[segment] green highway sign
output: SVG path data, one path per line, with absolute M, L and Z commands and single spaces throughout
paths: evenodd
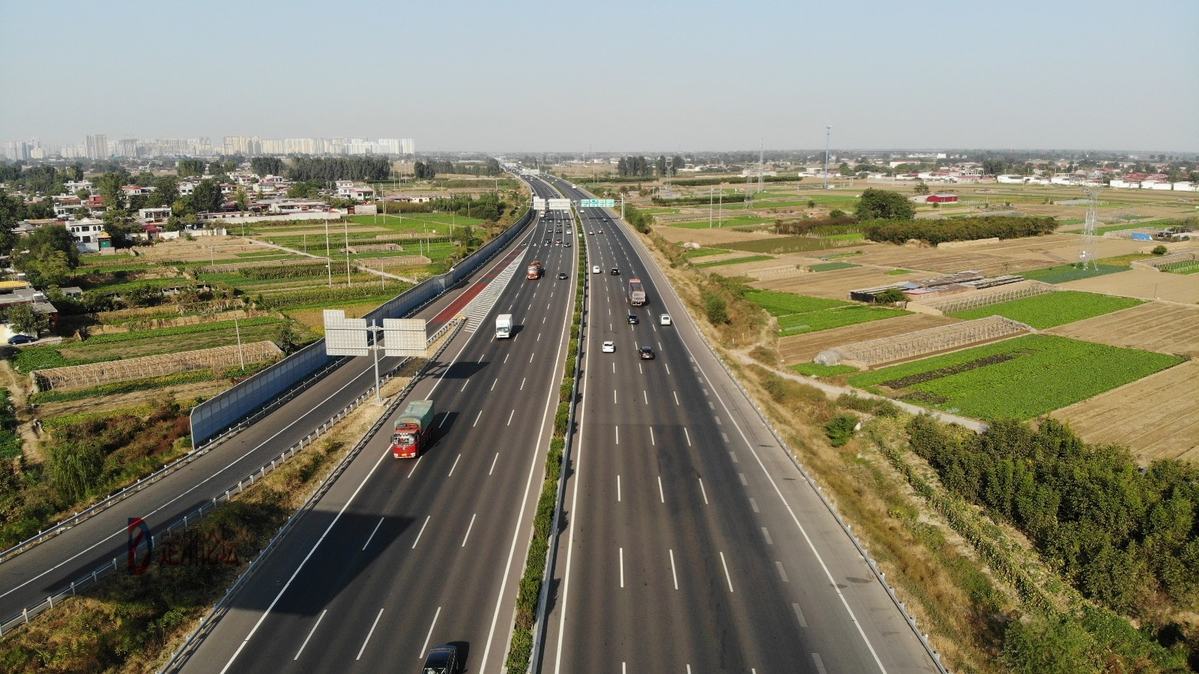
M 615 208 L 615 199 L 582 199 L 580 202 L 580 208 L 587 208 L 592 207 L 601 208 Z

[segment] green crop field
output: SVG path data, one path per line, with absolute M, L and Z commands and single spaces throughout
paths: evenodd
M 1178 274 L 1194 274 L 1199 273 L 1199 260 L 1186 261 L 1166 264 L 1159 267 L 1161 271 Z
M 798 374 L 815 377 L 834 377 L 858 372 L 859 370 L 851 366 L 843 365 L 824 365 L 813 362 L 807 362 L 794 365 L 790 368 Z
M 816 272 L 833 271 L 843 269 L 859 267 L 859 265 L 847 262 L 827 262 L 813 265 L 810 268 L 812 272 Z
M 736 264 L 773 259 L 770 255 L 753 255 L 706 262 L 693 265 L 697 268 L 706 268 L 719 266 Z
M 772 222 L 771 218 L 741 215 L 730 217 L 726 216 L 719 220 L 714 216 L 711 222 L 711 228 L 719 227 L 726 228 L 742 226 L 750 226 Z M 679 228 L 698 229 L 702 229 L 709 228 L 709 220 L 705 218 L 701 220 L 665 223 L 669 226 Z
M 746 294 L 747 299 L 761 306 L 778 319 L 780 336 L 786 336 L 807 333 L 898 316 L 907 313 L 901 310 L 772 291 L 752 291 Z
M 1096 268 L 1088 268 L 1084 269 L 1072 264 L 1068 264 L 1024 272 L 1020 274 L 1028 279 L 1041 281 L 1047 283 L 1056 284 L 1126 271 L 1126 266 L 1098 264 Z
M 1026 324 L 1039 329 L 1044 329 L 1139 305 L 1143 302 L 1137 299 L 1076 291 L 1058 291 L 952 313 L 953 318 L 974 319 L 995 315 L 1000 315 Z
M 1029 419 L 1107 391 L 1182 362 L 1182 357 L 1097 344 L 1048 335 L 1027 335 L 1022 337 L 850 376 L 849 384 L 876 392 L 885 386 L 894 397 L 925 406 L 982 419 L 1014 418 Z
M 830 249 L 855 244 L 857 240 L 831 237 L 812 237 L 795 235 L 734 242 L 721 245 L 727 248 L 762 253 L 779 254 Z
M 731 251 L 722 248 L 700 247 L 702 248 L 689 249 L 684 252 L 683 256 L 687 259 L 691 259 L 713 255 L 727 253 Z

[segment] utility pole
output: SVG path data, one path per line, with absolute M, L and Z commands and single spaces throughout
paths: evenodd
M 375 320 L 372 319 L 370 328 L 373 338 L 372 351 L 374 358 L 374 368 L 375 382 L 376 402 L 382 402 L 379 372 L 379 358 L 378 354 L 380 346 L 379 343 L 379 334 L 383 329 L 376 326 Z
M 351 287 L 350 264 L 350 255 L 348 241 L 348 221 L 343 222 L 345 246 L 346 275 L 347 279 L 347 287 Z
M 718 226 L 723 227 L 722 203 L 723 195 L 723 182 L 720 189 L 718 200 Z
M 236 336 L 237 338 L 238 353 L 241 372 L 244 372 L 245 366 L 244 355 L 238 320 L 235 316 L 234 320 Z
M 327 219 L 325 219 L 326 249 L 326 255 L 328 279 L 328 287 L 333 288 L 331 272 L 331 254 L 329 232 L 329 224 Z
M 831 131 L 831 125 L 826 125 L 826 150 L 824 160 L 824 172 L 823 189 L 827 190 L 829 187 L 828 183 L 829 169 L 829 154 Z
M 712 228 L 713 224 L 713 187 L 710 186 L 709 191 L 709 228 Z

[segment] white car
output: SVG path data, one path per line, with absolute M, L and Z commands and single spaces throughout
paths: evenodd
M 672 320 L 669 314 L 660 314 L 659 321 L 660 325 L 667 326 L 672 325 Z
M 614 353 L 614 342 L 609 340 L 602 343 L 601 350 L 604 353 Z
M 597 265 L 593 265 L 592 269 L 592 273 L 595 274 L 601 273 L 601 267 Z

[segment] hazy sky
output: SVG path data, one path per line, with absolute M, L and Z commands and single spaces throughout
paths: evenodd
M 40 138 L 43 142 L 79 142 L 90 132 L 110 137 L 295 136 L 414 137 L 419 150 L 676 150 L 823 147 L 825 123 L 833 124 L 833 148 L 1060 148 L 1199 151 L 1199 1 L 1185 0 L 1136 3 L 1120 1 L 770 2 L 477 2 L 238 1 L 68 2 L 0 0 L 0 139 Z

